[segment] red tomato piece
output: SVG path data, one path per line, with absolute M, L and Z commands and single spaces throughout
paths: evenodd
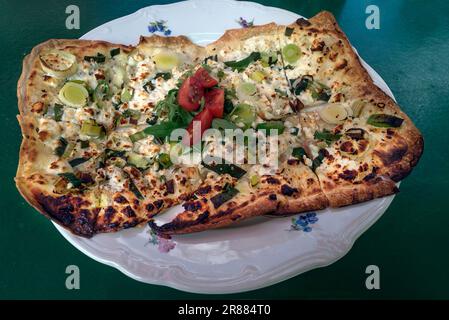
M 183 83 L 180 88 L 178 94 L 177 100 L 179 105 L 184 109 L 188 111 L 194 111 L 198 109 L 200 102 L 204 95 L 204 90 L 199 81 L 192 77 L 188 77 Z
M 205 109 L 207 109 L 211 112 L 213 116 L 217 118 L 221 118 L 223 117 L 224 105 L 224 90 L 219 88 L 215 88 L 205 93 Z
M 194 117 L 186 130 L 187 130 L 187 134 L 183 138 L 182 144 L 189 146 L 196 144 L 201 141 L 201 138 L 204 131 L 211 127 L 213 118 L 212 113 L 208 109 L 204 109 Z M 193 134 L 194 128 L 199 131 L 200 134 L 197 133 L 196 135 Z
M 195 73 L 193 77 L 198 80 L 198 81 L 203 88 L 210 88 L 218 84 L 218 81 L 209 74 L 207 70 L 201 67 L 195 72 Z

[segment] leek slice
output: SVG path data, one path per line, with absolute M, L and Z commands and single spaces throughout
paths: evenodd
M 174 67 L 178 66 L 180 62 L 178 57 L 176 54 L 170 53 L 160 53 L 155 55 L 153 59 L 156 65 L 156 68 L 162 71 L 169 71 L 173 69 Z
M 73 54 L 59 50 L 51 50 L 39 56 L 42 68 L 46 73 L 59 78 L 64 78 L 69 76 L 75 73 L 77 69 L 77 65 L 76 58 Z
M 287 61 L 289 63 L 294 63 L 299 60 L 300 56 L 301 58 L 302 53 L 297 45 L 293 44 L 289 44 L 285 46 L 284 46 L 282 50 L 282 54 L 286 62 Z
M 83 107 L 87 102 L 89 94 L 86 88 L 82 84 L 72 81 L 67 83 L 60 89 L 58 97 L 63 104 L 73 107 Z

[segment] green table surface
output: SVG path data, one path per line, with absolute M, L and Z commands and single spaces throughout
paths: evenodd
M 407 0 L 364 1 L 358 0 L 313 0 L 257 1 L 263 4 L 283 8 L 309 17 L 324 9 L 333 12 L 352 43 L 361 55 L 386 81 L 403 109 L 413 120 L 424 135 L 425 151 L 418 166 L 401 185 L 401 190 L 383 217 L 361 236 L 347 255 L 330 266 L 314 270 L 278 284 L 254 291 L 231 295 L 200 295 L 187 293 L 166 287 L 144 284 L 130 279 L 114 268 L 99 263 L 87 257 L 67 242 L 47 219 L 40 215 L 23 200 L 16 189 L 13 179 L 16 169 L 21 138 L 16 116 L 17 112 L 16 86 L 21 70 L 22 59 L 35 45 L 50 38 L 77 38 L 93 28 L 113 19 L 129 14 L 147 5 L 168 3 L 172 1 L 95 1 L 80 0 L 14 1 L 0 0 L 1 85 L 0 104 L 0 180 L 0 298 L 31 298 L 92 299 L 137 298 L 141 299 L 272 298 L 365 298 L 372 299 L 407 298 L 449 298 L 449 210 L 447 205 L 449 181 L 447 141 L 449 126 L 449 19 L 449 1 Z M 65 26 L 65 8 L 70 4 L 77 4 L 81 12 L 81 29 L 68 31 Z M 66 290 L 65 285 L 65 267 L 72 264 L 79 266 L 81 274 L 81 290 Z M 380 266 L 380 290 L 367 290 L 365 286 L 365 267 L 372 264 Z M 380 30 L 368 30 L 365 26 L 365 9 L 372 3 L 380 8 Z

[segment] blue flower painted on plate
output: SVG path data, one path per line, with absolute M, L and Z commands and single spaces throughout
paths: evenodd
M 149 235 L 150 233 L 150 238 L 148 242 L 148 244 L 152 244 L 154 246 L 158 245 L 158 248 L 159 252 L 163 253 L 167 253 L 171 250 L 175 248 L 176 244 L 174 241 L 168 238 L 165 238 L 158 235 L 152 230 L 150 228 Z
M 240 17 L 237 21 L 237 22 L 242 28 L 246 28 L 251 27 L 254 25 L 254 19 L 250 21 L 248 21 L 242 17 Z
M 307 232 L 311 232 L 312 231 L 312 227 L 310 225 L 314 224 L 318 221 L 318 217 L 317 217 L 315 212 L 308 212 L 310 213 L 302 214 L 297 217 L 292 218 L 291 223 L 290 230 Z
M 168 28 L 167 23 L 167 21 L 163 20 L 158 20 L 156 21 L 150 22 L 148 26 L 148 31 L 151 33 L 161 33 L 165 35 L 165 36 L 169 36 L 170 35 L 172 31 Z

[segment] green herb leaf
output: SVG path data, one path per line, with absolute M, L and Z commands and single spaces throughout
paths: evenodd
M 55 104 L 54 107 L 54 120 L 57 121 L 61 121 L 62 117 L 64 113 L 64 109 L 63 105 L 57 104 Z
M 57 157 L 62 157 L 65 152 L 66 149 L 68 145 L 68 143 L 66 139 L 62 137 L 60 137 L 58 147 L 56 147 L 55 151 L 55 155 L 59 156 Z
M 224 191 L 214 196 L 210 199 L 213 204 L 215 209 L 216 209 L 226 202 L 228 201 L 238 194 L 239 192 L 236 188 L 225 186 Z
M 270 130 L 277 130 L 278 132 L 278 134 L 282 134 L 284 131 L 285 127 L 283 122 L 281 121 L 268 121 L 270 122 L 261 123 L 257 124 L 256 130 L 266 130 L 267 134 L 271 133 L 270 132 Z
M 111 49 L 110 52 L 111 58 L 119 54 L 120 54 L 120 48 L 113 48 L 115 49 Z
M 292 34 L 294 30 L 293 28 L 287 27 L 286 26 L 285 32 L 285 36 L 290 37 Z
M 224 163 L 223 159 L 217 158 L 213 158 L 215 164 L 210 164 L 203 162 L 202 161 L 202 165 L 206 168 L 219 174 L 228 174 L 235 178 L 239 179 L 240 178 L 247 173 L 246 172 L 245 170 L 233 164 Z
M 403 124 L 404 119 L 391 115 L 385 114 L 371 114 L 367 120 L 367 124 L 378 127 L 399 127 Z
M 91 62 L 92 61 L 99 63 L 101 63 L 105 62 L 106 58 L 103 54 L 99 53 L 98 52 L 96 56 L 84 56 L 84 60 L 87 61 Z
M 69 164 L 72 166 L 70 167 L 75 167 L 89 160 L 89 158 L 84 158 L 80 157 L 82 158 L 75 158 L 69 161 Z
M 322 131 L 315 131 L 314 135 L 314 139 L 323 141 L 327 143 L 328 145 L 333 144 L 331 143 L 340 139 L 342 135 L 340 134 L 335 134 L 325 129 Z
M 294 147 L 292 151 L 292 156 L 301 160 L 303 160 L 303 157 L 307 155 L 304 148 L 300 147 Z
M 313 159 L 312 164 L 312 170 L 315 171 L 322 163 L 325 157 L 325 155 L 326 151 L 324 149 L 320 149 L 317 157 Z
M 258 52 L 252 52 L 249 56 L 244 59 L 237 61 L 228 61 L 224 63 L 227 66 L 231 68 L 240 72 L 244 71 L 249 65 L 250 64 L 256 61 L 261 59 L 261 54 Z

